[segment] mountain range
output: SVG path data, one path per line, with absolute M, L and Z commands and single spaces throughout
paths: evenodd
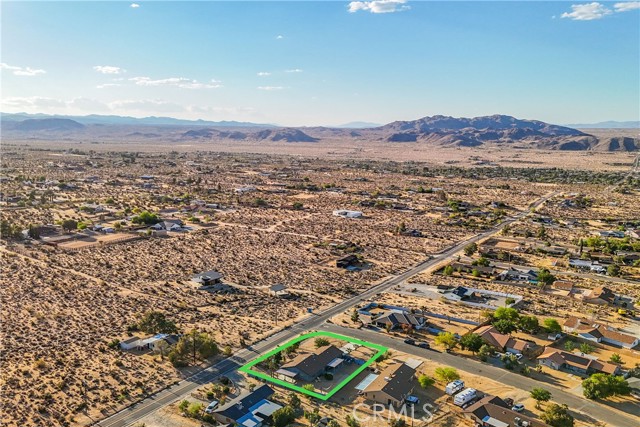
M 291 143 L 314 143 L 326 140 L 346 142 L 351 141 L 375 141 L 392 144 L 404 143 L 423 144 L 446 147 L 469 147 L 498 146 L 528 149 L 622 151 L 640 151 L 640 139 L 636 137 L 615 135 L 598 137 L 575 128 L 551 124 L 540 121 L 519 119 L 505 115 L 497 115 L 468 118 L 460 118 L 438 115 L 410 121 L 396 121 L 382 126 L 362 127 L 281 127 L 251 123 L 192 121 L 167 118 L 151 117 L 143 119 L 115 116 L 84 116 L 80 121 L 67 117 L 55 117 L 15 114 L 2 116 L 2 127 L 4 135 L 35 136 L 48 139 L 73 136 L 130 139 L 161 139 L 167 141 L 194 141 L 198 142 L 235 141 L 256 142 L 267 141 Z

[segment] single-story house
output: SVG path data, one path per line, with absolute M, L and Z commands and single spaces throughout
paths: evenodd
M 401 328 L 405 325 L 409 325 L 412 329 L 421 329 L 424 325 L 424 318 L 419 318 L 408 312 L 394 311 L 388 311 L 371 320 L 372 324 L 378 327 L 392 330 L 397 328 Z
M 540 427 L 547 427 L 548 425 L 543 422 L 536 419 L 530 418 L 520 413 L 513 411 L 510 406 L 504 400 L 499 397 L 487 395 L 482 398 L 463 410 L 463 414 L 475 422 L 477 426 L 488 427 L 500 427 L 519 426 Z
M 363 396 L 368 400 L 385 405 L 401 406 L 414 389 L 414 383 L 415 369 L 403 363 L 396 363 L 389 366 L 382 371 L 379 376 L 368 385 L 363 391 Z
M 286 286 L 283 284 L 274 284 L 269 287 L 269 294 L 272 295 L 276 296 L 283 297 L 288 295 L 288 291 L 286 290 Z
M 347 268 L 358 265 L 360 261 L 358 257 L 353 254 L 351 254 L 336 260 L 336 266 L 339 268 Z
M 333 211 L 333 215 L 336 216 L 346 218 L 360 218 L 364 215 L 361 211 L 343 210 L 345 209 L 341 210 L 337 210 Z
M 298 355 L 294 359 L 287 363 L 282 365 L 275 373 L 276 378 L 290 382 L 300 381 L 309 382 L 313 381 L 321 375 L 328 372 L 334 371 L 344 360 L 343 358 L 344 354 L 340 349 L 332 345 L 329 345 L 318 348 L 312 353 Z
M 486 325 L 475 330 L 474 333 L 478 334 L 486 343 L 501 351 L 506 351 L 512 353 L 516 353 L 523 354 L 532 350 L 535 344 L 500 333 L 492 325 Z
M 602 305 L 608 304 L 613 306 L 618 300 L 617 295 L 610 289 L 606 287 L 596 287 L 582 295 L 582 300 L 587 303 L 597 304 Z
M 204 287 L 222 283 L 222 274 L 213 270 L 208 271 L 196 274 L 191 278 L 191 282 L 199 287 Z
M 174 220 L 170 219 L 168 220 L 164 220 L 157 223 L 151 226 L 150 228 L 158 231 L 162 230 L 169 231 L 183 231 L 183 222 L 178 219 Z
M 602 373 L 615 375 L 619 375 L 621 370 L 619 366 L 608 362 L 602 362 L 597 359 L 583 356 L 552 348 L 547 348 L 541 355 L 537 357 L 538 363 L 556 370 L 563 368 L 575 372 L 582 374 Z
M 475 270 L 476 270 L 483 276 L 491 277 L 496 273 L 496 269 L 494 267 L 486 266 L 476 266 L 469 264 L 467 264 L 456 262 L 450 264 L 452 268 L 456 271 L 462 272 L 470 274 Z
M 563 331 L 570 333 L 574 333 L 579 337 L 583 339 L 599 343 L 604 343 L 626 348 L 632 348 L 640 344 L 640 339 L 639 337 L 623 333 L 612 327 L 573 316 L 570 316 L 563 324 Z
M 211 414 L 217 422 L 227 425 L 237 424 L 248 427 L 259 427 L 265 424 L 265 420 L 268 420 L 271 414 L 277 410 L 276 406 L 280 406 L 267 400 L 274 394 L 274 390 L 267 385 L 262 385 L 251 392 L 245 392 L 241 394 L 236 398 L 229 401 L 224 405 L 214 410 Z M 258 422 L 251 424 L 251 420 Z
M 121 341 L 120 342 L 120 348 L 123 350 L 130 350 L 138 348 L 140 345 L 141 338 L 137 336 L 133 336 L 125 340 Z
M 526 282 L 537 282 L 537 272 L 533 270 L 522 270 L 513 268 L 509 268 L 498 275 L 498 279 L 502 280 Z
M 617 230 L 612 230 L 610 231 L 600 231 L 599 233 L 600 237 L 607 238 L 611 237 L 614 238 L 624 238 L 625 236 L 625 232 Z

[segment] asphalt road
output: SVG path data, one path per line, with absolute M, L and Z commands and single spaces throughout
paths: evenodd
M 475 375 L 482 375 L 498 382 L 524 390 L 530 390 L 535 387 L 542 386 L 551 392 L 553 401 L 568 405 L 570 409 L 581 412 L 600 421 L 605 421 L 606 425 L 620 427 L 638 427 L 640 423 L 640 405 L 635 408 L 635 412 L 627 416 L 618 411 L 568 392 L 551 384 L 546 383 L 542 384 L 534 379 L 489 364 L 443 352 L 424 349 L 411 345 L 405 344 L 401 338 L 396 338 L 385 334 L 364 329 L 345 328 L 334 324 L 326 323 L 319 329 L 350 336 L 379 344 L 425 359 L 444 364 Z M 466 383 L 467 386 L 473 387 L 473 384 Z
M 354 297 L 346 300 L 320 313 L 311 315 L 289 328 L 279 332 L 247 348 L 237 352 L 233 356 L 203 370 L 192 376 L 137 403 L 95 424 L 104 427 L 124 427 L 132 424 L 149 414 L 164 406 L 176 401 L 187 397 L 198 388 L 207 383 L 211 382 L 220 376 L 232 371 L 266 351 L 279 345 L 306 331 L 320 328 L 326 320 L 342 312 L 375 295 L 401 283 L 407 279 L 432 267 L 461 251 L 466 245 L 486 238 L 498 232 L 504 227 L 527 215 L 529 211 L 524 211 L 512 218 L 506 220 L 489 230 L 458 243 L 398 275 L 389 278 L 377 285 Z M 557 193 L 549 193 L 531 204 L 529 208 L 536 208 Z

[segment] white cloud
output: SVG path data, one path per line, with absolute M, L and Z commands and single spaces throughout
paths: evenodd
M 0 63 L 0 70 L 4 70 L 11 71 L 13 75 L 20 76 L 34 76 L 47 73 L 46 71 L 41 69 L 34 69 L 30 67 L 11 66 L 5 63 Z
M 139 8 L 140 6 L 139 4 L 135 3 L 131 3 L 130 6 L 130 8 Z
M 360 11 L 368 11 L 375 14 L 384 13 L 390 13 L 404 11 L 410 9 L 410 6 L 406 5 L 407 0 L 376 0 L 374 1 L 353 1 L 349 3 L 349 12 L 354 13 Z
M 277 35 L 276 38 L 277 40 L 281 40 L 285 37 L 282 35 Z
M 590 3 L 571 5 L 572 12 L 566 12 L 561 15 L 561 18 L 568 18 L 572 20 L 587 21 L 600 19 L 612 13 L 612 11 L 603 5 L 597 2 Z
M 98 65 L 93 67 L 94 70 L 100 73 L 105 74 L 121 74 L 126 72 L 126 70 L 122 68 L 114 66 L 104 66 Z
M 104 83 L 106 84 L 101 84 L 96 86 L 97 89 L 102 89 L 112 87 L 117 87 L 122 86 L 122 84 L 116 83 Z
M 260 86 L 256 89 L 267 91 L 275 91 L 285 89 L 281 86 Z
M 295 68 L 297 69 L 290 69 L 284 71 L 287 73 L 301 73 L 304 71 L 301 69 Z
M 35 96 L 33 97 L 10 97 L 2 99 L 2 107 L 9 109 L 17 109 L 26 111 L 39 110 L 46 110 L 52 108 L 62 108 L 66 107 L 66 102 L 57 99 Z
M 153 80 L 149 77 L 135 77 L 128 79 L 137 85 L 144 86 L 171 86 L 186 89 L 213 89 L 222 87 L 221 82 L 212 79 L 209 83 L 201 83 L 196 80 L 180 77 L 175 77 L 163 79 Z
M 257 76 L 263 77 L 265 76 L 269 76 L 272 74 L 269 72 L 259 72 L 258 71 Z
M 561 18 L 568 18 L 573 20 L 588 21 L 600 19 L 615 12 L 617 13 L 626 12 L 638 9 L 640 9 L 640 1 L 632 1 L 628 2 L 621 2 L 613 4 L 613 10 L 600 3 L 596 2 L 581 4 L 571 5 L 572 12 L 566 12 L 561 15 Z
M 624 12 L 633 10 L 638 9 L 640 9 L 640 1 L 632 1 L 628 2 L 622 2 L 614 4 L 614 8 L 616 12 Z

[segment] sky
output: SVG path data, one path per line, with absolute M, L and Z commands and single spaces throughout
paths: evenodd
M 1 1 L 1 111 L 73 115 L 108 114 L 139 117 L 162 116 L 190 119 L 249 121 L 294 126 L 338 125 L 354 121 L 385 123 L 440 114 L 461 117 L 502 114 L 560 124 L 640 120 L 640 1 L 617 2 L 541 1 L 427 1 L 383 0 L 376 1 L 194 2 L 145 1 L 129 2 Z

